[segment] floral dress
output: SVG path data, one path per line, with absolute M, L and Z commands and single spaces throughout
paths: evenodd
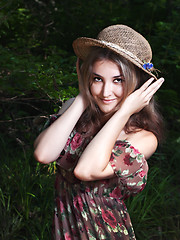
M 148 167 L 147 163 L 143 155 L 129 143 L 126 141 L 116 141 L 110 158 L 109 163 L 114 171 L 114 177 L 109 179 L 90 181 L 83 181 L 79 180 L 74 176 L 73 171 L 83 151 L 91 139 L 84 138 L 83 135 L 73 130 L 69 137 L 65 147 L 57 161 L 57 175 L 55 185 L 55 208 L 53 230 L 53 239 L 58 240 L 109 240 L 113 239 L 126 240 L 132 240 L 136 239 L 129 215 L 126 207 L 123 201 L 131 195 L 134 195 L 143 190 L 145 186 L 147 177 Z

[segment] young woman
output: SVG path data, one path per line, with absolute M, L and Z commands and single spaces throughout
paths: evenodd
M 147 159 L 154 153 L 161 138 L 161 130 L 162 122 L 155 105 L 153 96 L 163 83 L 163 78 L 158 79 L 152 74 L 153 66 L 151 62 L 152 54 L 150 46 L 144 37 L 129 27 L 122 25 L 115 25 L 106 28 L 100 32 L 97 39 L 85 38 L 77 38 L 73 44 L 74 50 L 78 58 L 77 65 L 80 92 L 77 97 L 66 102 L 60 111 L 54 122 L 44 131 L 38 137 L 35 142 L 35 157 L 38 161 L 47 164 L 56 160 L 57 164 L 56 192 L 53 236 L 55 240 L 68 239 L 108 239 L 135 239 L 134 231 L 124 201 L 128 197 L 142 191 L 146 184 L 148 168 Z

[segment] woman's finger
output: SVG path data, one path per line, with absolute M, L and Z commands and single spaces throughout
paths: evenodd
M 156 81 L 159 81 L 154 84 L 154 82 L 149 88 L 144 91 L 143 96 L 144 94 L 144 99 L 147 104 L 149 104 L 150 101 L 153 96 L 161 86 L 164 81 L 164 79 L 160 79 Z
M 145 95 L 147 96 L 148 95 L 152 95 L 152 97 L 161 86 L 164 81 L 164 78 L 161 78 L 159 79 L 148 87 L 148 88 L 145 89 L 147 90 L 144 90 Z
M 164 81 L 161 81 L 161 82 L 158 86 L 154 87 L 154 89 L 146 95 L 147 99 L 148 97 L 150 101 L 153 96 L 161 86 Z
M 153 77 L 151 78 L 144 83 L 140 88 L 141 91 L 145 91 L 153 81 L 155 79 Z

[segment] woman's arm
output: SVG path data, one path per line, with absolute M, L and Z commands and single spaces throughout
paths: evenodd
M 51 162 L 56 160 L 59 156 L 64 147 L 71 132 L 82 114 L 86 108 L 86 104 L 84 100 L 81 95 L 80 93 L 75 99 L 68 109 L 49 127 L 45 131 L 41 133 L 35 142 L 35 148 L 34 155 L 37 160 L 38 161 L 42 163 L 47 164 Z M 63 108 L 62 111 L 64 111 Z
M 124 112 L 119 110 L 115 113 L 98 133 L 92 140 L 88 145 L 81 156 L 76 167 L 74 171 L 75 176 L 81 180 L 85 181 L 89 181 L 107 178 L 113 176 L 114 174 L 112 168 L 108 165 L 111 154 L 114 144 L 129 118 L 129 114 L 124 113 Z
M 61 115 L 68 109 L 75 99 L 76 98 L 72 98 L 68 100 L 64 103 L 63 103 L 61 108 L 58 113 L 58 115 Z M 36 148 L 39 143 L 47 130 L 46 128 L 44 131 L 42 131 L 36 139 L 34 143 L 34 148 Z
M 139 89 L 134 92 L 128 96 L 124 102 L 121 107 L 109 120 L 99 132 L 88 145 L 84 151 L 74 171 L 75 176 L 80 179 L 85 181 L 89 181 L 94 180 L 111 177 L 114 174 L 112 168 L 108 165 L 112 150 L 115 143 L 120 133 L 123 129 L 128 120 L 131 115 L 139 111 L 149 104 L 149 102 L 152 97 L 162 84 L 164 80 L 160 79 L 151 85 L 153 79 L 150 79 Z M 148 151 L 145 149 L 149 146 L 150 138 L 152 141 L 152 134 L 150 134 L 149 137 L 142 137 L 139 143 L 142 153 Z M 155 141 L 150 150 L 147 155 L 149 155 L 155 151 L 157 142 Z

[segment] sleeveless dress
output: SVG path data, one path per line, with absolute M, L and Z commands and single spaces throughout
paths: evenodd
M 74 129 L 70 135 L 65 147 L 57 161 L 57 174 L 55 184 L 55 208 L 53 226 L 53 239 L 58 240 L 113 240 L 132 240 L 136 239 L 129 215 L 124 202 L 130 195 L 134 195 L 143 190 L 145 186 L 147 177 L 148 167 L 147 163 L 143 155 L 129 143 L 126 141 L 116 141 L 109 162 L 114 171 L 114 177 L 108 179 L 92 181 L 83 181 L 79 180 L 74 176 L 73 171 L 83 151 L 92 138 L 85 138 Z

